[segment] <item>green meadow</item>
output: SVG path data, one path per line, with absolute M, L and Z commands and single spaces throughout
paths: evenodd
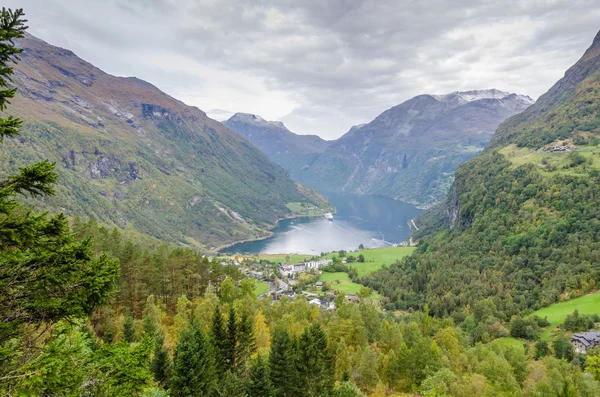
M 353 262 L 348 265 L 356 268 L 360 278 L 376 271 L 384 265 L 390 265 L 406 256 L 410 255 L 415 249 L 415 247 L 387 247 L 389 248 L 367 249 L 346 254 L 356 257 L 361 254 L 366 258 L 364 263 Z M 328 259 L 338 254 L 334 252 L 327 255 Z
M 270 288 L 268 283 L 264 281 L 260 281 L 256 283 L 256 284 L 254 292 L 256 296 L 259 296 L 268 292 L 269 292 Z
M 582 314 L 600 314 L 600 291 L 595 293 L 586 295 L 567 301 L 554 304 L 533 313 L 542 318 L 546 317 L 551 324 L 542 335 L 542 338 L 547 339 L 551 334 L 555 327 L 563 323 L 567 315 L 573 313 L 573 311 L 577 309 Z

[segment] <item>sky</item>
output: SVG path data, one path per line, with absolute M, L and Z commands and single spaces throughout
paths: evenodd
M 326 139 L 335 139 L 357 124 L 368 122 L 385 110 L 419 94 L 441 94 L 457 91 L 493 88 L 538 97 L 563 76 L 565 70 L 579 59 L 600 28 L 600 0 L 246 0 L 5 0 L 5 7 L 24 8 L 31 33 L 51 44 L 70 49 L 80 57 L 112 75 L 138 77 L 155 85 L 171 96 L 198 107 L 217 120 L 224 120 L 236 112 L 255 113 L 269 120 L 282 120 L 291 131 L 301 134 L 316 134 Z

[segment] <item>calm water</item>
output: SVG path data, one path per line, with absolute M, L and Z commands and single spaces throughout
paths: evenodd
M 310 218 L 298 218 L 281 221 L 278 227 L 272 230 L 275 235 L 271 238 L 265 240 L 236 244 L 225 251 L 229 252 L 250 253 L 268 253 L 287 254 L 292 253 L 315 254 L 342 249 L 346 250 L 355 249 L 362 243 L 366 248 L 377 248 L 389 246 L 401 242 L 409 236 L 410 232 L 407 222 L 419 214 L 420 210 L 409 204 L 381 197 L 350 195 L 327 196 L 329 200 L 337 209 L 333 222 L 327 220 L 322 217 Z

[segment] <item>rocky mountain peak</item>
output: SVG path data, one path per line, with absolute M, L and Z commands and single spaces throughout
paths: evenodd
M 266 120 L 258 115 L 248 113 L 244 113 L 238 112 L 231 117 L 227 122 L 236 123 L 240 123 L 252 125 L 259 127 L 268 128 L 276 128 L 288 130 L 286 126 L 280 121 L 270 121 Z
M 485 90 L 458 91 L 447 94 L 439 95 L 431 95 L 437 100 L 445 102 L 453 102 L 459 104 L 463 104 L 484 99 L 494 99 L 499 100 L 507 98 L 512 99 L 516 99 L 530 105 L 535 102 L 533 99 L 526 95 L 515 94 L 495 89 L 483 89 Z

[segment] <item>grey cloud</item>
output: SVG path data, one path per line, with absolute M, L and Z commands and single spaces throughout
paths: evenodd
M 539 96 L 561 76 L 565 69 L 578 59 L 599 29 L 600 11 L 596 0 L 458 0 L 451 2 L 444 0 L 303 0 L 8 0 L 8 6 L 25 8 L 33 33 L 54 44 L 68 47 L 97 66 L 111 73 L 137 76 L 148 80 L 172 95 L 176 94 L 216 116 L 237 111 L 255 111 L 270 119 L 281 118 L 293 132 L 320 134 L 328 139 L 338 136 L 355 124 L 368 121 L 384 110 L 420 93 L 442 93 L 465 89 L 493 88 Z

